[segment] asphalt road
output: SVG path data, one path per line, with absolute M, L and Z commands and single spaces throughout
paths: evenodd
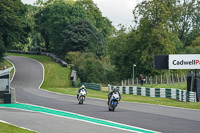
M 19 102 L 32 104 L 71 112 L 93 117 L 112 121 L 130 125 L 161 132 L 170 133 L 200 133 L 200 110 L 194 110 L 161 106 L 147 104 L 120 102 L 119 106 L 117 107 L 115 112 L 109 112 L 107 107 L 106 100 L 95 99 L 91 98 L 86 98 L 84 105 L 78 105 L 78 103 L 75 96 L 57 94 L 41 90 L 39 88 L 43 78 L 43 70 L 41 64 L 40 64 L 34 60 L 23 57 L 9 56 L 8 59 L 15 65 L 16 69 L 16 73 L 14 78 L 11 84 L 12 87 L 16 88 L 17 101 Z M 111 132 L 108 130 L 116 130 L 111 128 L 96 125 L 98 130 L 93 130 L 93 132 L 103 132 L 101 131 Z M 62 126 L 62 128 L 68 129 L 68 127 L 72 128 L 69 132 L 76 132 L 73 124 L 66 127 Z M 89 123 L 79 122 L 83 125 L 84 129 L 91 128 Z M 47 127 L 52 126 L 47 124 L 45 126 Z M 48 116 L 42 116 L 47 119 Z M 117 130 L 119 132 L 123 132 L 125 131 Z M 59 118 L 55 118 L 52 116 L 54 119 L 61 119 Z M 37 126 L 37 121 L 35 123 Z M 94 126 L 94 124 L 91 125 Z

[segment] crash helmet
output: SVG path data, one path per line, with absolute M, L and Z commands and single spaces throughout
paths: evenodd
M 113 90 L 113 92 L 118 92 L 120 90 L 116 87 L 114 87 Z
M 85 86 L 83 85 L 82 84 L 81 89 L 85 89 Z

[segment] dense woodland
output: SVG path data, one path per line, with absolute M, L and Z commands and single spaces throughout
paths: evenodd
M 16 50 L 33 51 L 40 49 L 43 51 L 54 53 L 58 56 L 66 60 L 69 64 L 73 64 L 81 81 L 103 83 L 110 83 L 119 82 L 123 79 L 128 79 L 132 78 L 132 74 L 133 64 L 136 64 L 135 71 L 136 78 L 141 73 L 145 75 L 158 75 L 168 72 L 164 70 L 160 71 L 154 69 L 153 64 L 153 59 L 155 55 L 177 54 L 200 54 L 200 0 L 144 0 L 133 9 L 133 26 L 126 28 L 122 25 L 119 25 L 119 31 L 114 27 L 109 19 L 103 16 L 98 6 L 91 0 L 48 0 L 44 3 L 43 0 L 39 0 L 33 5 L 25 5 L 19 0 L 1 0 L 0 3 L 0 61 L 7 50 L 12 49 Z M 172 71 L 175 73 L 181 73 L 185 71 Z

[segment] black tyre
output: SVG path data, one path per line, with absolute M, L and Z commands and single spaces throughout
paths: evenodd
M 107 108 L 109 109 L 107 110 L 112 111 L 112 108 L 110 107 Z
M 115 107 L 113 107 L 112 111 L 116 110 L 115 109 Z

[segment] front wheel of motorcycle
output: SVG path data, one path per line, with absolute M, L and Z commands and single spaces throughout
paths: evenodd
M 111 107 L 108 107 L 108 110 L 111 111 L 112 111 Z
M 115 109 L 115 107 L 113 107 L 112 111 L 116 110 Z
M 79 101 L 79 104 L 83 104 L 83 101 Z

